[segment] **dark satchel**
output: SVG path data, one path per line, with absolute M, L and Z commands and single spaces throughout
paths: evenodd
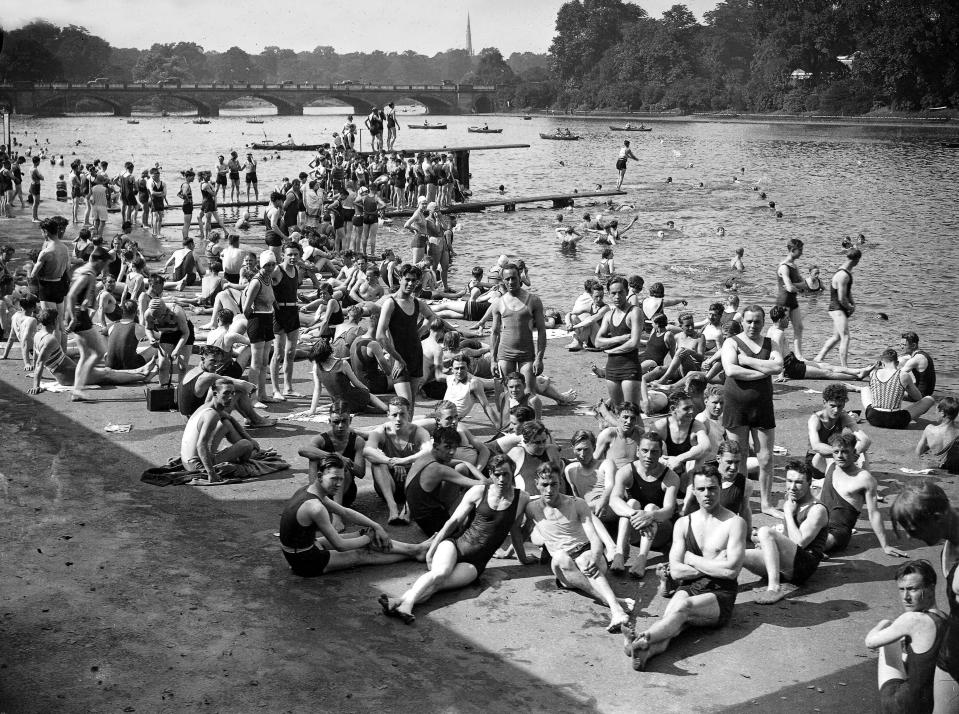
M 177 408 L 176 389 L 172 386 L 172 382 L 168 382 L 167 385 L 161 385 L 154 387 L 148 387 L 145 389 L 146 401 L 148 411 L 155 412 L 171 411 Z

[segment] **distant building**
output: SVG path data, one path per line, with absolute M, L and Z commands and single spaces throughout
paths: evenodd
M 848 55 L 841 55 L 836 57 L 837 61 L 839 62 L 848 68 L 851 68 L 854 62 L 858 57 L 860 53 L 858 51 Z
M 799 67 L 790 74 L 790 80 L 793 85 L 796 85 L 801 82 L 809 79 L 813 77 L 813 73 L 804 70 Z

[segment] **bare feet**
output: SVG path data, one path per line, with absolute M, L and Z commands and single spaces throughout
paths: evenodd
M 618 633 L 622 631 L 623 626 L 627 624 L 629 619 L 628 615 L 623 610 L 612 614 L 610 622 L 606 627 L 606 631 L 610 633 Z
M 283 396 L 289 398 L 300 398 L 304 397 L 304 395 L 295 391 L 291 388 L 286 388 L 283 393 Z
M 667 564 L 662 564 L 656 567 L 656 574 L 660 581 L 658 588 L 658 592 L 665 598 L 670 598 L 675 594 L 677 587 L 676 581 L 670 576 Z
M 566 345 L 566 349 L 570 351 L 579 351 L 582 349 L 582 345 L 579 340 L 574 338 L 570 343 Z
M 273 401 L 283 402 L 287 400 L 285 398 L 280 392 L 276 391 L 275 391 L 272 398 Z
M 623 554 L 616 553 L 613 558 L 609 566 L 608 571 L 615 573 L 621 573 L 625 571 L 625 563 Z
M 632 644 L 633 649 L 631 654 L 632 660 L 632 666 L 635 671 L 644 671 L 648 660 L 650 656 L 649 647 L 649 639 L 647 633 L 643 633 L 636 636 Z
M 567 405 L 572 404 L 576 402 L 577 392 L 576 390 L 571 389 L 566 392 L 560 394 L 561 400 L 558 402 L 563 405 Z
M 95 402 L 94 399 L 86 395 L 82 392 L 78 390 L 73 392 L 71 399 L 72 402 L 76 402 L 89 403 Z
M 638 555 L 635 560 L 629 571 L 630 577 L 640 580 L 644 579 L 647 559 L 647 556 L 642 555 Z
M 757 604 L 766 605 L 774 604 L 784 599 L 785 597 L 796 589 L 792 584 L 782 584 L 775 588 L 770 587 L 764 588 L 755 588 L 753 592 L 755 593 L 755 601 Z

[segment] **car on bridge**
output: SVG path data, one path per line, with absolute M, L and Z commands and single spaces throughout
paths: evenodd
M 157 82 L 158 86 L 172 86 L 179 87 L 181 82 L 179 78 L 168 77 L 161 79 Z
M 100 84 L 106 85 L 110 82 L 109 78 L 103 77 L 98 77 L 90 80 L 86 83 L 88 87 Z
M 348 86 L 356 84 L 356 82 L 350 79 L 345 79 L 335 83 L 338 86 Z
M 296 83 L 292 80 L 285 80 L 281 82 L 281 86 L 284 87 L 294 86 Z

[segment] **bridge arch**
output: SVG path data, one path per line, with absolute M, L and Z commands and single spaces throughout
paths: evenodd
M 78 102 L 83 99 L 93 100 L 108 107 L 117 116 L 130 116 L 132 104 L 119 101 L 114 97 L 98 93 L 87 93 L 80 97 L 73 95 L 56 95 L 39 101 L 35 106 L 35 111 L 38 116 L 57 116 L 73 110 Z
M 445 115 L 454 114 L 458 113 L 455 103 L 446 102 L 432 95 L 412 92 L 406 95 L 408 98 L 418 102 L 426 107 L 427 113 Z
M 495 111 L 495 106 L 493 100 L 487 95 L 482 94 L 477 95 L 472 105 L 472 110 L 476 113 L 491 113 Z

